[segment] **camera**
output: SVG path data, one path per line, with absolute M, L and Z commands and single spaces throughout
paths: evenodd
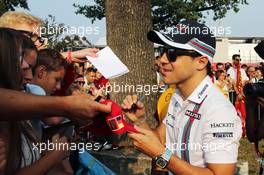
M 245 85 L 244 88 L 244 94 L 248 97 L 264 97 L 264 82 L 262 81 L 257 82 L 259 83 L 250 83 Z
M 263 59 L 264 59 L 264 41 L 261 41 L 254 49 L 259 56 Z
M 264 80 L 262 79 L 261 81 L 260 79 L 258 83 L 250 83 L 245 85 L 243 90 L 246 97 L 264 97 Z M 261 41 L 254 49 L 259 56 L 263 59 L 264 59 L 264 41 Z M 262 74 L 263 72 L 264 67 L 262 65 L 261 70 Z
M 255 149 L 257 153 L 261 153 L 260 152 L 258 148 L 258 142 L 262 139 L 264 138 L 264 129 L 263 131 L 264 125 L 264 83 L 263 79 L 256 83 L 250 83 L 245 85 L 243 90 L 246 98 L 245 97 L 246 109 L 246 127 L 247 139 L 251 142 L 255 143 Z M 254 49 L 261 58 L 264 59 L 264 41 L 261 41 Z M 262 65 L 262 69 L 263 71 L 263 67 Z

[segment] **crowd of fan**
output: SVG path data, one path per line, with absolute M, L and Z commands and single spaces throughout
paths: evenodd
M 50 150 L 40 153 L 38 149 L 34 149 L 33 145 L 41 142 L 45 143 L 48 137 L 52 143 L 60 143 L 67 144 L 74 139 L 78 139 L 76 135 L 78 133 L 71 128 L 62 131 L 55 128 L 63 124 L 69 124 L 73 121 L 74 124 L 86 123 L 101 112 L 111 112 L 111 104 L 104 105 L 94 101 L 99 98 L 110 98 L 105 92 L 105 88 L 108 82 L 98 71 L 91 66 L 84 68 L 85 56 L 88 55 L 96 58 L 97 49 L 88 48 L 73 52 L 72 51 L 60 53 L 54 49 L 48 48 L 47 39 L 43 38 L 35 31 L 42 26 L 43 22 L 38 18 L 26 13 L 20 12 L 7 12 L 0 17 L 0 91 L 1 99 L 0 103 L 1 107 L 0 122 L 0 174 L 10 175 L 49 174 L 73 174 L 68 158 L 71 150 L 63 149 L 58 149 Z
M 85 119 L 94 117 L 98 111 L 107 112 L 111 112 L 107 105 L 104 105 L 94 102 L 103 99 L 110 99 L 106 89 L 109 84 L 108 80 L 103 77 L 101 73 L 90 64 L 85 61 L 85 55 L 96 56 L 97 49 L 84 49 L 79 51 L 73 52 L 60 53 L 53 49 L 47 48 L 47 41 L 36 33 L 33 32 L 34 27 L 39 27 L 43 24 L 41 20 L 29 14 L 18 12 L 7 12 L 0 17 L 0 85 L 1 105 L 0 132 L 0 174 L 14 175 L 45 174 L 72 174 L 68 160 L 69 150 L 58 150 L 48 151 L 41 154 L 32 148 L 32 144 L 42 141 L 46 134 L 47 128 L 71 121 L 76 119 L 81 124 L 81 119 Z M 241 60 L 239 55 L 233 55 L 233 63 L 217 63 L 211 77 L 217 87 L 233 102 L 238 98 L 243 98 L 244 94 L 237 89 L 237 71 L 240 70 L 243 84 L 251 83 L 255 83 L 263 79 L 263 62 L 259 65 L 255 66 L 245 64 L 240 67 Z M 69 143 L 65 136 L 54 134 L 51 139 L 53 143 Z M 68 135 L 73 137 L 73 132 L 71 129 Z M 47 96 L 66 96 L 68 97 L 48 97 Z M 155 64 L 159 64 L 156 58 Z

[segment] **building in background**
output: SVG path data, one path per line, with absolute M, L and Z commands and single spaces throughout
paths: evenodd
M 245 37 L 234 37 L 222 38 L 218 37 L 217 39 L 216 37 L 216 54 L 214 57 L 213 62 L 224 62 L 222 63 L 228 62 L 232 62 L 232 55 L 235 54 L 240 54 L 242 59 L 242 63 L 258 63 L 263 61 L 257 54 L 254 49 L 255 46 L 262 40 L 264 40 L 264 37 L 257 37 L 253 38 Z

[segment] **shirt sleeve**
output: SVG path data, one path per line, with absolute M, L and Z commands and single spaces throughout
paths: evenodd
M 227 74 L 229 74 L 232 79 L 235 80 L 236 80 L 236 78 L 233 68 L 229 68 L 227 72 Z
M 205 161 L 208 163 L 236 163 L 237 161 L 239 142 L 242 132 L 242 128 L 241 121 L 236 112 L 233 106 L 231 105 L 223 105 L 219 106 L 215 109 L 210 112 L 205 116 L 209 119 L 205 122 L 205 126 L 203 130 L 203 145 Z
M 243 82 L 244 81 L 248 81 L 249 79 L 244 69 L 241 69 L 241 74 Z

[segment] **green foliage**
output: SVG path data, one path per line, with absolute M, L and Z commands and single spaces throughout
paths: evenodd
M 97 4 L 96 5 L 88 6 L 87 5 L 83 6 L 75 4 L 72 5 L 77 8 L 76 14 L 83 14 L 87 17 L 92 19 L 92 23 L 97 19 L 101 20 L 101 19 L 105 17 L 105 1 L 103 0 L 95 0 L 93 1 Z
M 87 39 L 86 37 L 82 36 L 82 37 L 75 34 L 71 35 L 66 35 L 65 32 L 68 26 L 64 26 L 66 25 L 62 23 L 57 23 L 54 16 L 50 15 L 49 15 L 47 19 L 44 20 L 44 24 L 42 30 L 41 29 L 42 35 L 42 37 L 44 37 L 48 39 L 48 43 L 49 47 L 57 50 L 58 51 L 63 51 L 68 48 L 84 48 L 88 47 L 92 45 Z
M 214 13 L 213 19 L 215 20 L 223 18 L 226 14 L 228 10 L 232 10 L 235 12 L 239 12 L 239 5 L 248 4 L 247 0 L 151 0 L 152 9 L 153 25 L 154 28 L 159 30 L 177 23 L 180 19 L 184 18 L 192 20 L 198 20 L 202 22 L 208 15 L 210 11 Z M 102 19 L 105 15 L 105 0 L 94 0 L 95 4 L 93 5 L 83 5 L 83 6 L 75 4 L 74 5 L 77 9 L 76 14 L 81 14 L 91 19 L 93 23 L 97 19 Z
M 0 0 L 0 15 L 1 15 L 6 12 L 9 11 L 14 11 L 15 9 L 15 7 L 20 7 L 25 9 L 29 9 L 27 2 L 27 0 Z

